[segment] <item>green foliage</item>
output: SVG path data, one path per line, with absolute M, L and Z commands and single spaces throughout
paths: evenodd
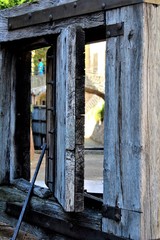
M 17 5 L 18 5 L 29 2 L 33 2 L 33 0 L 0 0 L 0 9 L 3 9 L 13 7 Z
M 96 116 L 96 121 L 99 122 L 99 121 L 103 122 L 104 118 L 104 117 L 105 103 L 103 103 L 100 109 L 97 111 Z

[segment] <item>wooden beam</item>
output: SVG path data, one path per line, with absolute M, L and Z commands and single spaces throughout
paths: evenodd
M 53 217 L 49 215 L 29 209 L 26 212 L 24 219 L 29 223 L 33 224 L 45 229 L 45 230 L 49 230 L 53 232 L 57 232 L 65 236 L 68 236 L 78 240 L 84 239 L 82 240 L 93 240 L 91 239 L 98 240 L 123 240 L 124 238 L 117 237 L 111 234 L 105 233 L 101 231 L 92 229 L 85 227 L 80 226 L 75 223 L 66 221 L 57 217 Z M 6 212 L 11 215 L 17 217 L 18 217 L 19 214 L 21 210 L 21 206 L 14 203 L 7 203 L 6 206 Z
M 64 19 L 93 13 L 107 10 L 126 6 L 135 4 L 144 3 L 160 4 L 160 0 L 114 0 L 110 1 L 106 0 L 92 0 L 92 4 L 90 4 L 90 1 L 82 0 L 78 0 L 80 1 L 74 1 L 70 3 L 64 4 L 58 6 L 37 11 L 17 16 L 11 17 L 8 18 L 8 29 L 11 30 L 27 27 L 39 24 L 51 22 L 51 23 L 55 21 Z

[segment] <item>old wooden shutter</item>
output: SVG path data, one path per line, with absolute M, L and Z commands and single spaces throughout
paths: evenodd
M 53 191 L 56 198 L 66 211 L 78 212 L 83 210 L 84 172 L 84 155 L 83 151 L 84 139 L 84 81 L 84 53 L 85 39 L 83 30 L 78 27 L 69 27 L 64 29 L 58 37 L 57 41 L 56 72 L 56 82 L 55 79 L 55 60 L 50 56 L 55 54 L 55 51 L 50 50 L 48 53 L 48 60 L 47 81 L 56 83 L 56 87 L 50 84 L 47 84 L 47 108 L 54 108 L 53 111 L 47 109 L 47 120 L 48 126 L 47 131 L 49 148 L 48 153 L 49 160 L 47 160 L 47 177 L 48 185 Z M 48 132 L 54 130 L 52 135 Z M 52 95 L 56 94 L 56 98 Z

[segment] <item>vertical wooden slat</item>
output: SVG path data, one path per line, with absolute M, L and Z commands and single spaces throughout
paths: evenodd
M 7 183 L 9 182 L 10 174 L 10 166 L 9 168 L 10 160 L 10 146 L 11 142 L 10 135 L 10 128 L 11 120 L 10 116 L 11 104 L 11 79 L 10 81 L 11 73 L 11 69 L 13 58 L 12 54 L 9 51 L 9 49 L 1 48 L 1 45 L 0 48 L 0 144 L 0 174 L 0 183 Z
M 84 189 L 84 125 L 85 103 L 85 60 L 84 62 L 85 56 L 84 48 L 85 46 L 85 38 L 83 30 L 81 28 L 77 28 L 76 31 L 76 65 L 75 69 L 76 73 L 75 80 L 75 146 L 75 161 L 76 159 L 75 168 L 75 207 L 76 211 L 82 211 L 84 207 L 83 193 Z
M 141 222 L 142 226 L 141 233 L 141 239 L 160 239 L 160 203 L 160 158 L 160 60 L 159 62 L 160 56 L 160 7 L 156 8 L 154 5 L 146 4 L 144 7 L 144 11 L 143 40 L 144 38 L 143 47 L 143 62 L 142 89 L 142 103 L 141 107 L 142 111 L 141 125 L 142 143 L 142 161 L 141 165 L 142 185 L 142 194 L 141 199 L 142 211 L 143 213 Z
M 83 153 L 84 131 L 84 56 L 84 49 L 85 41 L 83 29 L 74 27 L 68 27 L 62 31 L 58 38 L 57 55 L 57 102 L 56 106 L 57 116 L 57 157 L 56 176 L 55 195 L 66 211 L 83 211 L 83 194 L 84 158 Z
M 114 207 L 118 207 L 122 209 L 122 214 L 121 221 L 117 222 L 106 218 L 103 219 L 103 231 L 111 232 L 117 236 L 134 239 L 140 239 L 141 213 L 141 206 L 140 202 L 141 194 L 141 176 L 140 172 L 141 146 L 141 121 L 141 87 L 142 65 L 142 26 L 143 22 L 142 18 L 143 12 L 143 5 L 137 5 L 114 10 L 106 13 L 106 23 L 109 24 L 124 22 L 124 36 L 114 37 L 107 39 L 106 59 L 106 101 L 105 128 L 104 132 L 105 136 L 105 140 L 104 153 L 105 157 L 104 168 L 104 204 Z
M 159 42 L 160 32 L 160 9 L 154 5 L 146 4 L 142 4 L 113 10 L 107 12 L 106 17 L 107 24 L 112 24 L 120 22 L 124 22 L 124 36 L 107 39 L 106 98 L 105 137 L 104 188 L 104 204 L 111 206 L 119 206 L 122 210 L 122 214 L 121 221 L 117 222 L 106 218 L 103 219 L 103 231 L 110 232 L 120 237 L 135 239 L 160 239 L 160 227 L 159 223 L 160 219 L 160 204 L 159 206 L 160 198 L 159 190 L 160 182 L 160 146 L 159 142 L 160 136 L 160 125 L 159 102 L 160 83 L 159 79 L 160 71 L 160 64 L 159 60 L 160 46 Z
M 56 116 L 56 78 L 55 79 L 56 73 L 56 46 L 54 43 L 54 46 L 50 48 L 47 52 L 47 59 L 46 80 L 46 87 L 47 85 L 46 92 L 47 99 L 46 104 L 46 112 L 47 126 L 46 130 L 47 142 L 47 147 L 48 147 L 46 159 L 46 179 L 45 181 L 48 186 L 51 190 L 53 193 L 54 191 L 55 177 L 55 169 L 56 153 L 55 148 L 56 134 L 56 124 L 55 120 Z

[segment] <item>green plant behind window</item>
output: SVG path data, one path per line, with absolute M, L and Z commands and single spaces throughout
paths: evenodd
M 35 0 L 0 0 L 0 9 L 10 8 L 24 3 L 31 3 Z
M 99 122 L 103 122 L 104 118 L 104 114 L 105 104 L 104 102 L 101 107 L 97 112 L 95 118 L 96 116 L 96 121 Z

